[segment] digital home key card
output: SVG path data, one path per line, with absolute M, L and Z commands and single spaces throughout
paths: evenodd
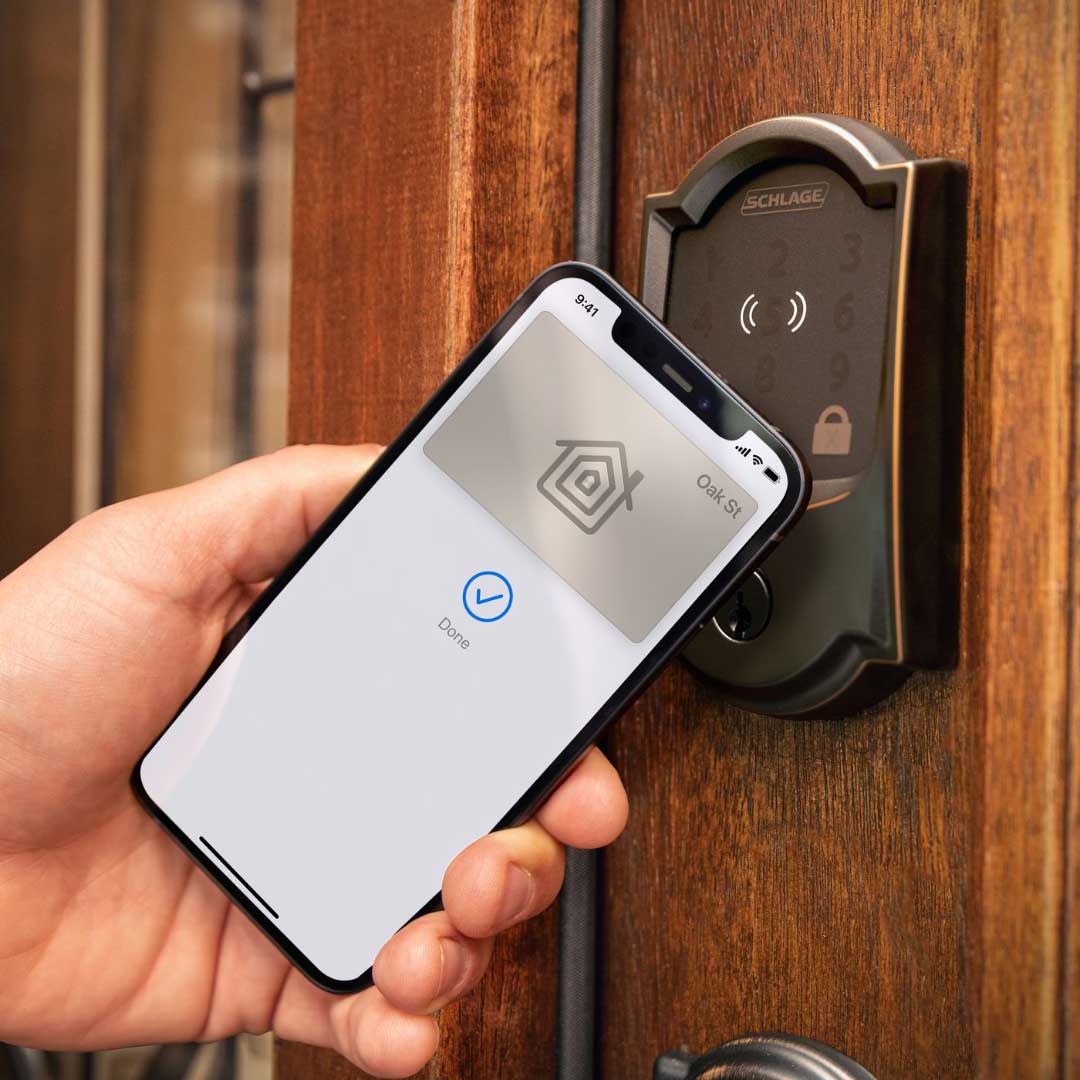
M 746 708 L 779 715 L 847 714 L 883 698 L 917 668 L 944 668 L 956 664 L 966 175 L 957 161 L 917 159 L 907 146 L 869 124 L 832 116 L 792 116 L 758 122 L 725 139 L 699 161 L 674 192 L 645 199 L 640 297 L 695 352 L 798 445 L 811 467 L 813 486 L 809 510 L 788 539 L 686 648 L 687 660 Z

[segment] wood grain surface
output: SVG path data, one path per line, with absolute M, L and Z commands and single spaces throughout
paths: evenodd
M 847 1051 L 882 1079 L 1070 1077 L 1080 1073 L 1075 1016 L 1080 1008 L 1080 766 L 1080 728 L 1074 696 L 1080 669 L 1076 624 L 1078 439 L 1075 367 L 1078 13 L 1070 0 L 834 3 L 626 0 L 620 5 L 616 276 L 635 287 L 642 196 L 672 187 L 702 152 L 742 124 L 786 112 L 837 112 L 872 121 L 905 139 L 922 155 L 959 157 L 971 167 L 964 433 L 962 651 L 955 674 L 916 677 L 887 704 L 846 722 L 764 720 L 726 707 L 710 687 L 677 664 L 612 734 L 612 750 L 631 790 L 632 826 L 605 858 L 601 1056 L 606 1080 L 648 1077 L 656 1053 L 682 1044 L 697 1049 L 749 1030 L 778 1029 L 819 1038 Z M 291 432 L 294 439 L 388 439 L 530 274 L 570 251 L 575 7 L 567 2 L 360 5 L 300 0 Z M 485 988 L 443 1017 L 444 1045 L 428 1078 L 551 1076 L 555 921 L 550 917 L 507 937 Z M 280 1053 L 281 1077 L 353 1076 L 334 1056 L 287 1044 Z
M 63 0 L 45 0 L 37 4 L 0 4 L 0 253 L 0 446 L 0 577 L 7 573 L 66 528 L 72 517 L 75 307 L 75 258 L 78 158 L 79 10 Z
M 767 720 L 735 711 L 685 668 L 675 666 L 614 734 L 611 745 L 632 797 L 631 829 L 605 857 L 603 1060 L 605 1078 L 647 1077 L 655 1053 L 681 1045 L 699 1049 L 750 1030 L 783 1030 L 830 1041 L 885 1080 L 904 1078 L 1037 1078 L 1076 1075 L 1077 937 L 1073 916 L 1077 894 L 1077 716 L 1071 690 L 1080 667 L 1074 633 L 1076 436 L 1075 397 L 1077 12 L 1073 3 L 853 2 L 811 6 L 790 0 L 733 4 L 626 0 L 621 6 L 617 205 L 617 276 L 636 285 L 642 197 L 672 187 L 703 151 L 743 124 L 786 112 L 835 112 L 871 121 L 909 141 L 921 155 L 959 157 L 972 169 L 965 375 L 962 657 L 955 674 L 915 677 L 892 701 L 847 722 Z
M 571 254 L 577 5 L 571 0 L 517 0 L 498 4 L 467 0 L 453 5 L 407 0 L 386 4 L 356 4 L 345 0 L 299 0 L 290 423 L 292 441 L 390 440 L 535 272 Z M 441 1013 L 442 1043 L 427 1078 L 548 1076 L 553 1056 L 556 920 L 551 912 L 500 940 L 489 977 L 468 1000 Z M 283 1078 L 330 1078 L 358 1075 L 334 1055 L 286 1043 L 279 1047 L 278 1075 Z

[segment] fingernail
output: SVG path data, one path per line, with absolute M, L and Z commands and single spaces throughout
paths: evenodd
M 437 997 L 440 1001 L 452 993 L 459 984 L 464 976 L 468 959 L 467 950 L 463 944 L 452 938 L 440 938 L 442 965 L 440 981 Z
M 508 869 L 504 887 L 504 894 L 499 911 L 499 926 L 508 926 L 520 919 L 526 912 L 532 899 L 534 885 L 533 876 L 516 864 L 510 864 Z

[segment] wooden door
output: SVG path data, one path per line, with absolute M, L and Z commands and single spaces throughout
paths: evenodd
M 961 661 L 955 675 L 917 676 L 883 706 L 842 723 L 768 720 L 733 710 L 686 670 L 676 667 L 613 736 L 613 744 L 634 808 L 630 830 L 606 859 L 603 1075 L 645 1077 L 655 1051 L 685 1042 L 696 1049 L 747 1030 L 781 1030 L 818 1038 L 847 1052 L 880 1078 L 1052 1077 L 1080 1070 L 1068 1024 L 1077 989 L 1072 907 L 1076 894 L 1073 752 L 1078 731 L 1072 688 L 1075 439 L 1073 377 L 1076 211 L 1077 11 L 1068 3 L 841 3 L 820 7 L 799 2 L 673 4 L 657 0 L 628 0 L 621 7 L 616 276 L 636 281 L 642 194 L 672 187 L 686 167 L 721 137 L 753 120 L 789 112 L 835 112 L 871 121 L 909 141 L 920 155 L 959 158 L 970 167 Z
M 293 441 L 389 441 L 534 274 L 572 254 L 577 9 L 575 0 L 468 0 L 455 4 L 418 0 L 357 3 L 353 0 L 300 0 L 298 22 L 290 432 Z M 554 911 L 514 931 L 498 946 L 491 976 L 464 1004 L 443 1011 L 440 1054 L 428 1077 L 543 1077 L 553 1059 L 557 921 Z M 288 1044 L 279 1050 L 280 1077 L 328 1078 L 357 1075 L 335 1056 Z
M 619 7 L 615 276 L 635 288 L 643 195 L 671 188 L 710 145 L 745 123 L 786 112 L 834 112 L 872 121 L 912 144 L 921 155 L 957 157 L 971 167 L 965 382 L 961 662 L 955 674 L 916 676 L 886 704 L 845 722 L 773 721 L 737 711 L 677 663 L 611 735 L 610 749 L 630 789 L 631 826 L 602 860 L 600 1054 L 604 1080 L 648 1078 L 656 1053 L 681 1045 L 697 1049 L 750 1030 L 783 1030 L 832 1042 L 882 1079 L 1079 1076 L 1080 940 L 1077 935 L 1080 728 L 1074 699 L 1080 652 L 1075 624 L 1077 475 L 1075 360 L 1078 10 L 1069 0 L 798 2 L 794 0 L 625 0 Z M 295 439 L 388 439 L 514 292 L 543 264 L 570 255 L 577 5 L 569 0 L 374 4 L 300 0 L 291 431 Z M 444 1043 L 429 1078 L 553 1076 L 555 921 L 550 915 L 501 943 L 490 980 L 472 999 L 443 1016 Z M 279 1058 L 282 1077 L 347 1075 L 329 1056 L 289 1046 Z

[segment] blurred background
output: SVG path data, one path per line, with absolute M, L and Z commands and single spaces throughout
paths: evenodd
M 294 0 L 0 0 L 0 245 L 6 254 L 0 276 L 0 574 L 11 569 L 79 516 L 98 505 L 186 481 L 285 442 L 290 233 Z
M 0 576 L 19 564 L 76 518 L 107 502 L 184 482 L 285 443 L 290 235 L 294 0 L 0 0 L 0 251 L 0 423 Z M 92 1077 L 96 1080 L 268 1078 L 272 1067 L 272 1040 L 264 1036 L 208 1047 L 145 1048 L 94 1055 L 49 1055 L 0 1047 L 0 1078 Z

